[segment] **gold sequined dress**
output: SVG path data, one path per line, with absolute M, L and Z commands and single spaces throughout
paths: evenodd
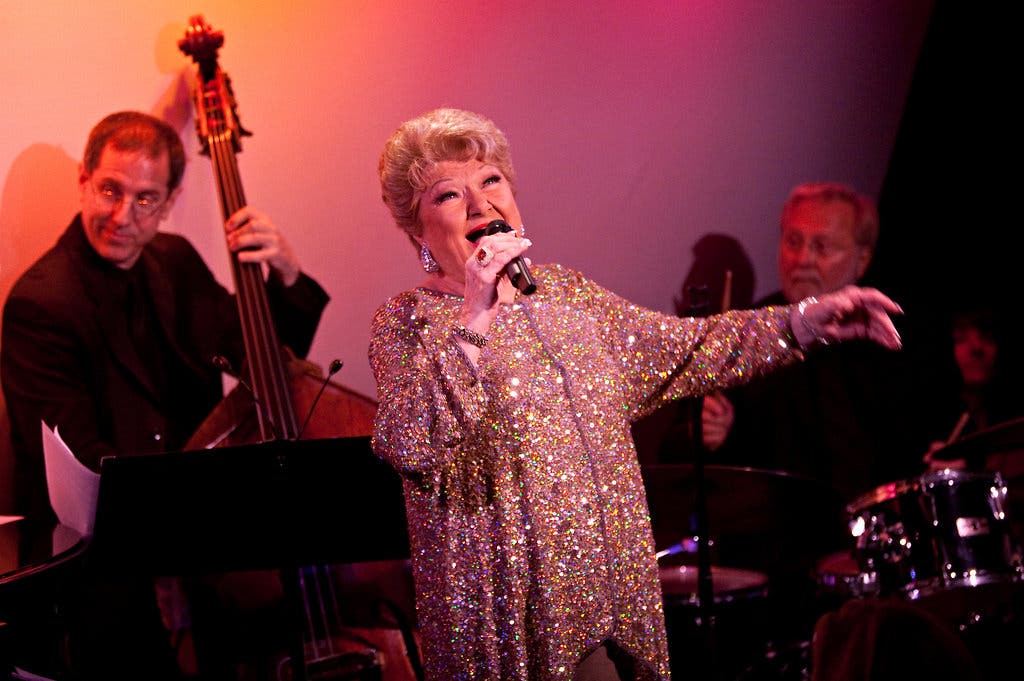
M 635 306 L 570 269 L 552 264 L 533 268 L 539 291 L 502 306 L 475 368 L 467 361 L 452 333 L 463 298 L 422 288 L 396 295 L 376 311 L 369 354 L 378 385 L 379 404 L 373 449 L 403 476 L 424 665 L 429 681 L 526 681 L 571 680 L 577 661 L 608 639 L 636 660 L 636 679 L 668 679 L 670 674 L 660 585 L 644 487 L 630 432 L 630 422 L 667 401 L 740 382 L 802 356 L 789 332 L 789 307 L 733 312 L 704 319 L 683 319 Z

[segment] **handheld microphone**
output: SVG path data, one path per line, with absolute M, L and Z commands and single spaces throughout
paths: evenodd
M 301 427 L 295 437 L 294 441 L 300 440 L 305 429 L 308 424 L 323 393 L 330 380 L 343 366 L 343 362 L 339 359 L 334 359 L 329 366 L 327 375 L 324 379 L 317 394 L 312 403 L 305 419 Z
M 534 293 L 537 287 L 525 261 L 522 256 L 517 256 L 506 266 L 505 271 L 511 283 L 523 293 L 528 295 Z M 482 236 L 515 231 L 504 220 L 498 219 L 490 222 L 482 228 L 473 231 L 467 236 L 468 240 L 475 243 Z

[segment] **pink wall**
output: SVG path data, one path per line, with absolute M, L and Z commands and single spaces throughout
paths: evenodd
M 200 13 L 227 38 L 219 60 L 233 80 L 243 124 L 253 131 L 238 159 L 249 202 L 276 217 L 309 271 L 333 294 L 310 358 L 324 366 L 337 356 L 347 363 L 337 380 L 371 396 L 375 390 L 366 357 L 369 318 L 384 298 L 421 280 L 415 254 L 381 205 L 375 171 L 382 142 L 401 121 L 436 106 L 457 106 L 487 113 L 508 133 L 519 175 L 520 203 L 534 243 L 533 261 L 561 261 L 644 305 L 671 312 L 700 237 L 714 232 L 734 236 L 754 265 L 757 296 L 775 289 L 775 215 L 789 187 L 807 179 L 841 179 L 878 193 L 932 3 L 925 0 L 734 2 L 525 0 L 518 2 L 340 0 L 236 2 L 36 0 L 3 3 L 0 120 L 0 296 L 5 296 L 16 276 L 55 239 L 77 209 L 76 168 L 89 127 L 110 111 L 131 108 L 156 112 L 179 124 L 191 157 L 182 196 L 165 228 L 191 237 L 226 284 L 230 282 L 209 161 L 198 155 L 187 88 L 193 66 L 175 47 L 191 14 Z

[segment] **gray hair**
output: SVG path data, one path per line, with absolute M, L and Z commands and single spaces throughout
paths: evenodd
M 873 253 L 879 237 L 879 218 L 876 205 L 872 199 L 858 192 L 848 185 L 834 182 L 814 182 L 801 184 L 793 188 L 783 207 L 780 221 L 783 226 L 788 216 L 797 204 L 807 200 L 834 201 L 842 201 L 850 205 L 854 210 L 855 215 L 854 228 L 854 237 L 856 244 L 869 248 Z

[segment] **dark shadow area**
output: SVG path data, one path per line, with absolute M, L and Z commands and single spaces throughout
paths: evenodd
M 1019 112 L 1014 103 L 1019 61 L 1008 9 L 936 0 L 879 200 L 882 229 L 878 248 L 863 284 L 878 287 L 895 298 L 908 313 L 898 324 L 905 341 L 939 361 L 953 356 L 949 333 L 953 312 L 985 303 L 1003 315 L 1008 336 L 1002 340 L 1016 357 L 1023 336 L 1016 320 L 1022 238 L 1014 201 L 1019 192 L 1015 150 L 1020 148 Z M 846 550 L 821 556 L 814 575 L 818 590 L 810 614 L 797 623 L 807 636 L 801 641 L 772 635 L 762 657 L 736 679 L 746 680 L 910 678 L 931 673 L 940 678 L 1004 679 L 1006 669 L 1019 669 L 1022 589 L 1013 567 L 996 558 L 993 583 L 979 586 L 944 586 L 914 602 L 901 598 L 876 601 Z M 795 602 L 777 602 L 770 588 L 768 596 L 741 601 L 744 630 L 737 639 L 723 606 L 722 649 L 742 657 L 750 655 L 749 639 L 765 641 L 749 628 L 761 619 L 763 611 L 794 611 Z M 690 286 L 706 285 L 709 313 L 719 311 L 721 279 L 706 263 L 695 263 L 675 304 L 681 315 L 691 307 Z M 680 615 L 679 598 L 669 593 L 665 601 L 671 637 L 686 637 L 694 627 L 689 610 Z M 993 432 L 979 437 L 986 456 L 1017 453 L 1020 428 L 1005 429 L 1013 443 L 994 442 Z M 663 427 L 653 443 L 637 438 L 644 463 L 661 462 L 667 430 Z M 712 554 L 721 577 L 733 537 L 729 533 Z M 877 666 L 866 670 L 849 657 L 855 648 L 858 659 L 873 651 Z M 763 532 L 759 546 L 778 549 L 782 557 L 790 550 Z M 1010 477 L 1008 498 L 1013 522 L 1014 500 L 1024 493 Z M 661 508 L 666 494 L 654 484 L 652 508 Z M 807 626 L 818 624 L 819 647 L 813 650 Z M 818 518 L 812 503 L 796 515 L 806 521 Z M 788 521 L 793 536 L 805 536 L 803 523 Z M 710 522 L 729 516 L 713 503 Z M 762 510 L 770 519 L 786 504 Z M 674 659 L 677 674 L 686 669 L 686 660 Z M 734 292 L 732 307 L 743 306 Z
M 989 301 L 1010 315 L 1020 291 L 1016 269 L 1020 267 L 1021 222 L 1010 202 L 1019 192 L 1019 172 L 1014 167 L 1021 136 L 1013 83 L 1019 79 L 1019 61 L 1012 21 L 1007 9 L 941 0 L 935 4 L 878 204 L 883 230 L 867 281 L 891 293 L 908 311 L 908 327 L 948 329 L 950 310 L 966 300 Z
M 712 314 L 735 308 L 747 308 L 751 306 L 755 287 L 755 274 L 749 257 L 741 244 L 731 236 L 723 234 L 707 234 L 699 239 L 693 249 L 694 263 L 684 279 L 680 293 L 674 300 L 676 312 L 680 316 L 688 315 L 703 302 L 694 299 L 695 290 L 706 289 L 707 314 Z
M 0 199 L 0 234 L 6 247 L 0 251 L 0 305 L 5 300 L 15 281 L 34 260 L 53 244 L 77 209 L 78 203 L 77 163 L 64 150 L 52 145 L 37 143 L 29 146 L 17 156 L 9 171 Z M 0 391 L 0 515 L 13 511 L 13 462 L 10 447 L 10 430 L 4 397 Z

